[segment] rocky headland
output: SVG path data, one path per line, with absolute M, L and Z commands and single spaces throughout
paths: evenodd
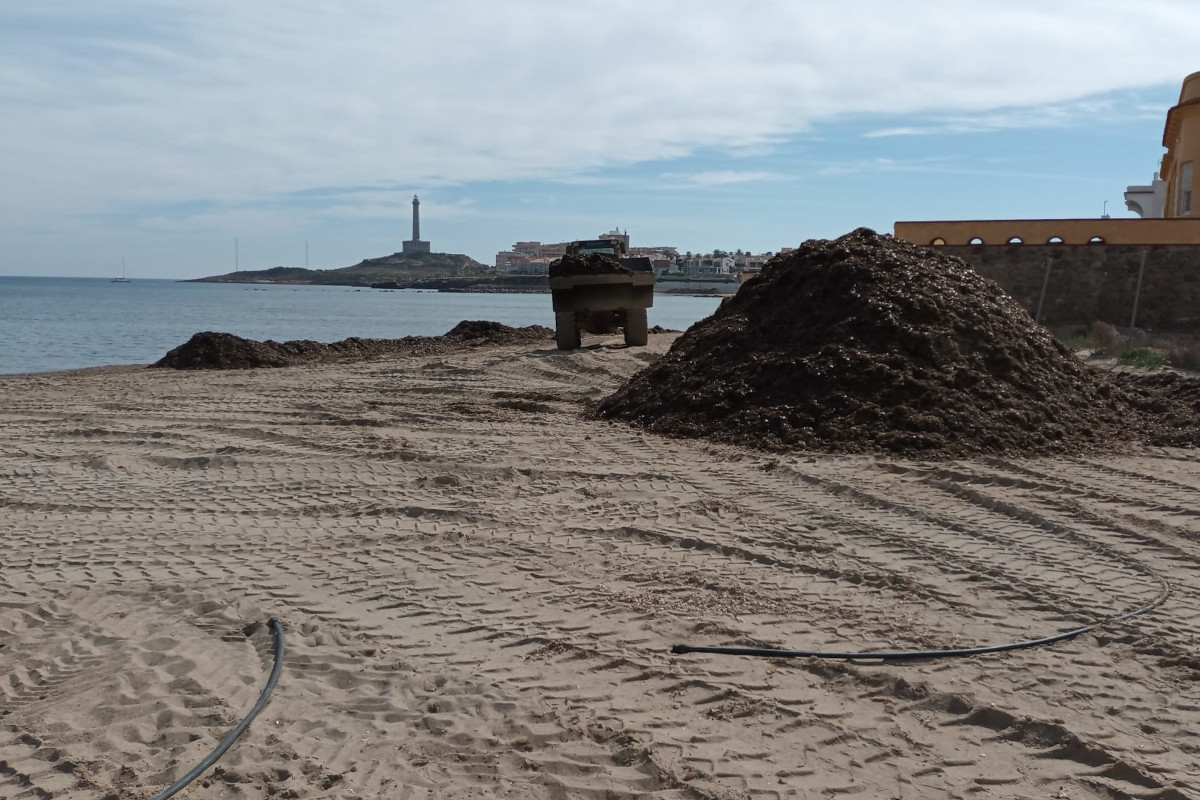
M 198 279 L 194 282 L 233 283 L 263 283 L 301 285 L 322 285 L 367 287 L 384 284 L 388 288 L 441 288 L 437 287 L 413 287 L 417 282 L 446 279 L 460 280 L 467 279 L 487 282 L 486 266 L 464 254 L 442 253 L 396 253 L 388 256 L 364 260 L 352 266 L 327 270 L 280 266 L 263 270 L 243 270 Z

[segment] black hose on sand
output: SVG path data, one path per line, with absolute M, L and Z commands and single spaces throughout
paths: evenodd
M 1169 594 L 1169 585 L 1157 575 L 1162 586 L 1162 592 L 1154 601 L 1140 608 L 1084 626 L 1049 636 L 1020 642 L 956 649 L 941 649 L 914 651 L 846 652 L 830 652 L 741 647 L 699 646 L 676 644 L 671 649 L 672 654 L 699 653 L 774 658 L 806 658 L 895 661 L 938 658 L 964 657 L 1038 647 L 1073 638 L 1107 625 L 1147 613 L 1165 602 Z
M 277 618 L 273 617 L 267 622 L 274 634 L 275 646 L 275 657 L 274 666 L 268 681 L 256 704 L 242 721 L 226 735 L 210 755 L 175 783 L 161 793 L 155 796 L 152 800 L 167 800 L 183 789 L 219 760 L 222 756 L 242 734 L 265 706 L 278 681 L 282 667 L 284 655 L 283 627 Z

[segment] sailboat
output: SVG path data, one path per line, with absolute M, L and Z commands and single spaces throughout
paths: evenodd
M 115 283 L 131 283 L 131 280 L 126 277 L 126 266 L 125 257 L 122 255 L 122 273 L 120 277 L 113 278 L 110 282 Z

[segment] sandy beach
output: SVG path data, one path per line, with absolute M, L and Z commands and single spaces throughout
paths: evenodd
M 132 368 L 0 378 L 0 798 L 151 798 L 202 760 L 256 702 L 274 662 L 268 618 L 283 622 L 287 651 L 280 682 L 263 713 L 216 767 L 178 796 L 196 798 L 979 798 L 1200 798 L 1200 461 L 1193 450 L 1132 447 L 1119 456 L 922 462 L 872 456 L 784 455 L 659 436 L 580 414 L 669 347 L 673 335 L 653 335 L 648 348 L 619 347 L 619 338 L 592 337 L 575 353 L 529 344 L 346 365 L 196 372 Z M 1161 602 L 1150 612 L 1050 646 L 982 656 L 893 662 L 671 655 L 675 643 L 850 651 L 947 649 L 1031 640 Z

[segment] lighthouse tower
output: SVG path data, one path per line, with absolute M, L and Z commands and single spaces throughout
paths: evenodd
M 430 243 L 420 239 L 419 199 L 415 194 L 412 203 L 412 239 L 403 242 L 402 251 L 405 254 L 430 253 Z

